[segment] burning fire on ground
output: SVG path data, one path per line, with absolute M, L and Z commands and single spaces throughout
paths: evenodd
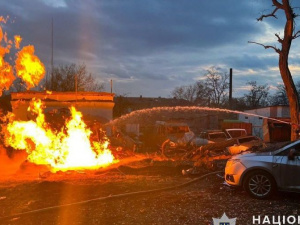
M 43 111 L 44 105 L 40 99 L 32 99 L 28 111 L 35 115 L 35 119 L 28 121 L 19 121 L 15 119 L 11 112 L 6 116 L 7 124 L 2 126 L 2 132 L 4 145 L 19 150 L 25 151 L 28 155 L 27 159 L 34 164 L 43 165 L 48 165 L 53 172 L 60 170 L 60 171 L 83 169 L 95 169 L 109 165 L 114 162 L 114 157 L 108 148 L 109 142 L 106 137 L 102 137 L 102 141 L 91 141 L 92 132 L 87 126 L 82 119 L 82 114 L 73 107 L 70 108 L 71 117 L 67 120 L 61 130 L 54 130 L 46 121 Z M 9 18 L 0 17 L 0 97 L 2 94 L 3 90 L 7 90 L 12 86 L 15 79 L 20 77 L 25 84 L 27 89 L 36 87 L 44 77 L 45 73 L 45 67 L 38 57 L 34 55 L 34 46 L 26 46 L 19 50 L 22 39 L 19 35 L 14 36 L 14 47 L 12 40 L 7 39 L 7 33 L 3 31 L 1 24 L 6 24 Z M 14 67 L 4 60 L 13 47 L 17 50 L 15 63 Z
M 90 142 L 91 132 L 82 119 L 82 114 L 73 107 L 70 108 L 71 118 L 67 120 L 65 126 L 59 131 L 52 130 L 49 124 L 45 120 L 45 116 L 42 111 L 43 105 L 41 100 L 33 99 L 28 110 L 36 115 L 36 119 L 29 121 L 18 121 L 14 120 L 13 115 L 9 117 L 9 124 L 3 129 L 4 133 L 5 145 L 13 147 L 14 149 L 25 150 L 28 154 L 28 160 L 33 163 L 51 166 L 52 171 L 88 168 L 93 169 L 109 165 L 113 162 L 114 157 L 108 147 L 109 141 L 104 137 L 102 141 L 96 142 L 97 141 Z

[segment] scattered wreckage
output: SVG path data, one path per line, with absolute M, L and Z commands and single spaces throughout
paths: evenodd
M 133 136 L 126 135 L 126 132 L 119 131 L 116 140 L 119 140 L 116 144 L 125 148 L 131 149 L 136 152 L 142 152 L 157 151 L 157 148 L 163 156 L 174 160 L 195 162 L 194 163 L 197 167 L 204 164 L 208 167 L 213 167 L 216 162 L 221 162 L 222 166 L 225 166 L 226 160 L 233 155 L 238 154 L 244 151 L 259 149 L 265 145 L 259 137 L 248 135 L 245 129 L 225 129 L 224 131 L 218 130 L 212 130 L 204 131 L 197 135 L 192 131 L 186 123 L 174 121 L 156 121 L 152 127 L 147 127 L 148 130 L 144 129 L 140 136 Z M 149 150 L 149 145 L 152 148 Z
M 216 167 L 221 167 L 225 166 L 226 161 L 234 155 L 250 150 L 254 151 L 264 147 L 264 143 L 259 137 L 247 135 L 246 129 L 225 129 L 225 132 L 217 130 L 201 132 L 199 136 L 196 136 L 189 128 L 187 124 L 183 123 L 171 123 L 161 122 L 157 124 L 161 127 L 156 135 L 166 138 L 161 145 L 161 153 L 166 157 L 170 158 L 188 160 L 193 161 L 196 167 L 204 165 L 209 168 Z M 160 135 L 163 130 L 164 135 Z
M 194 166 L 198 167 L 204 165 L 209 168 L 215 168 L 224 167 L 226 163 L 227 159 L 231 158 L 234 155 L 241 153 L 245 151 L 256 151 L 263 148 L 265 146 L 263 141 L 259 138 L 255 136 L 240 136 L 242 137 L 228 138 L 227 140 L 220 142 L 212 143 L 205 145 L 201 146 L 194 151 L 190 153 L 185 157 L 195 162 Z
M 225 132 L 221 131 L 211 131 L 201 132 L 199 136 L 197 136 L 189 129 L 188 125 L 183 123 L 177 124 L 170 124 L 164 123 L 168 132 L 165 133 L 166 139 L 161 145 L 161 150 L 163 155 L 168 157 L 176 154 L 177 153 L 187 153 L 187 155 L 207 156 L 226 155 L 234 155 L 252 149 L 256 149 L 263 146 L 263 142 L 259 137 L 247 135 L 246 129 L 226 129 Z

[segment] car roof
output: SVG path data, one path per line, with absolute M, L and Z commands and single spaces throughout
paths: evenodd
M 231 131 L 235 130 L 238 131 L 246 131 L 246 129 L 238 128 L 232 128 L 230 129 L 224 129 L 227 131 Z
M 225 133 L 221 130 L 205 130 L 207 131 L 203 131 L 200 133 Z

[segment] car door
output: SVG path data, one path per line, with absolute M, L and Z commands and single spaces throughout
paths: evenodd
M 273 173 L 277 178 L 279 188 L 281 188 L 293 190 L 299 189 L 300 191 L 300 144 L 297 144 L 290 147 L 285 150 L 274 156 L 273 163 Z M 293 159 L 289 159 L 288 155 L 292 148 L 293 149 L 295 150 L 294 157 Z

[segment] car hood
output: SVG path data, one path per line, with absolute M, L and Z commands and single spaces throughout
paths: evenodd
M 244 152 L 238 155 L 233 156 L 232 158 L 239 159 L 250 157 L 259 156 L 271 156 L 273 155 L 272 152 L 258 152 L 254 153 L 248 152 Z

